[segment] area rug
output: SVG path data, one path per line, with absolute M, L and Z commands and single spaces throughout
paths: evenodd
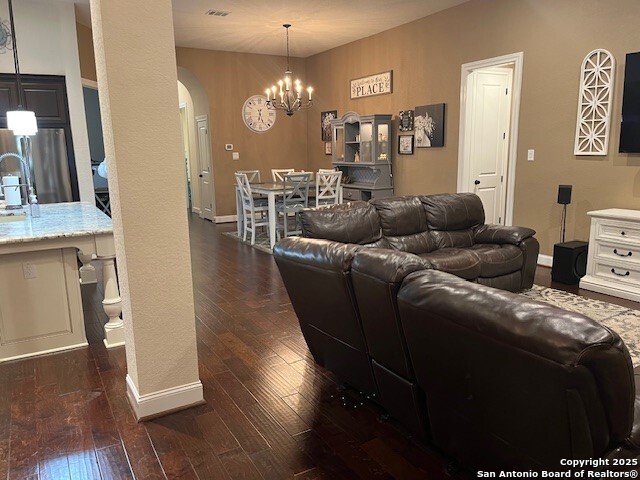
M 264 232 L 257 232 L 255 243 L 252 247 L 267 253 L 272 254 L 272 250 L 270 247 L 270 241 L 268 235 Z M 246 241 L 243 241 L 242 236 L 238 236 L 236 230 L 231 232 L 222 232 L 222 234 L 231 238 L 235 240 L 250 246 L 249 235 Z
M 582 314 L 608 327 L 620 335 L 630 352 L 634 367 L 640 366 L 640 311 L 597 300 L 590 299 L 555 289 L 534 285 L 532 289 L 525 291 L 522 295 L 557 306 L 564 309 Z

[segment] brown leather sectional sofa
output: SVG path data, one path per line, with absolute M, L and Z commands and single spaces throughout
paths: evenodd
M 274 255 L 314 360 L 345 382 L 369 396 L 412 433 L 430 442 L 471 468 L 490 470 L 519 469 L 568 470 L 560 459 L 609 459 L 609 465 L 601 469 L 636 470 L 640 457 L 640 395 L 628 351 L 616 333 L 583 316 L 526 299 L 507 291 L 531 287 L 538 249 L 530 228 L 482 226 L 484 217 L 474 197 L 465 193 L 424 197 L 407 197 L 371 202 L 356 202 L 327 209 L 305 211 L 302 215 L 304 238 L 287 238 L 275 244 Z M 485 260 L 489 265 L 472 266 L 476 259 Z M 482 243 L 491 238 L 497 243 Z
M 409 196 L 343 204 L 327 209 L 311 209 L 301 214 L 303 237 L 318 238 L 408 252 L 419 256 L 435 269 L 448 272 L 465 279 L 507 290 L 518 291 L 532 287 L 539 248 L 538 242 L 533 236 L 536 231 L 525 227 L 510 227 L 484 224 L 485 218 L 482 203 L 477 195 L 469 193 L 422 196 Z

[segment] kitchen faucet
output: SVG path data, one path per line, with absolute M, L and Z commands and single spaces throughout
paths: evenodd
M 24 176 L 26 180 L 26 183 L 31 216 L 36 218 L 40 216 L 40 210 L 35 191 L 31 181 L 31 171 L 27 162 L 17 153 L 10 152 L 0 155 L 0 166 L 6 158 L 14 157 L 20 161 L 21 168 L 21 172 Z

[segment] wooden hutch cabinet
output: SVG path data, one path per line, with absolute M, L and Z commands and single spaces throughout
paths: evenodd
M 343 172 L 343 197 L 345 201 L 364 200 L 393 196 L 391 145 L 391 115 L 382 114 L 368 115 L 359 115 L 354 112 L 348 112 L 340 118 L 332 121 L 332 165 Z

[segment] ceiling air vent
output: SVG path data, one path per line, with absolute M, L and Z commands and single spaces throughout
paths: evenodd
M 212 16 L 216 16 L 223 17 L 228 15 L 232 12 L 223 11 L 212 9 L 211 9 L 207 11 L 206 10 L 205 15 Z

